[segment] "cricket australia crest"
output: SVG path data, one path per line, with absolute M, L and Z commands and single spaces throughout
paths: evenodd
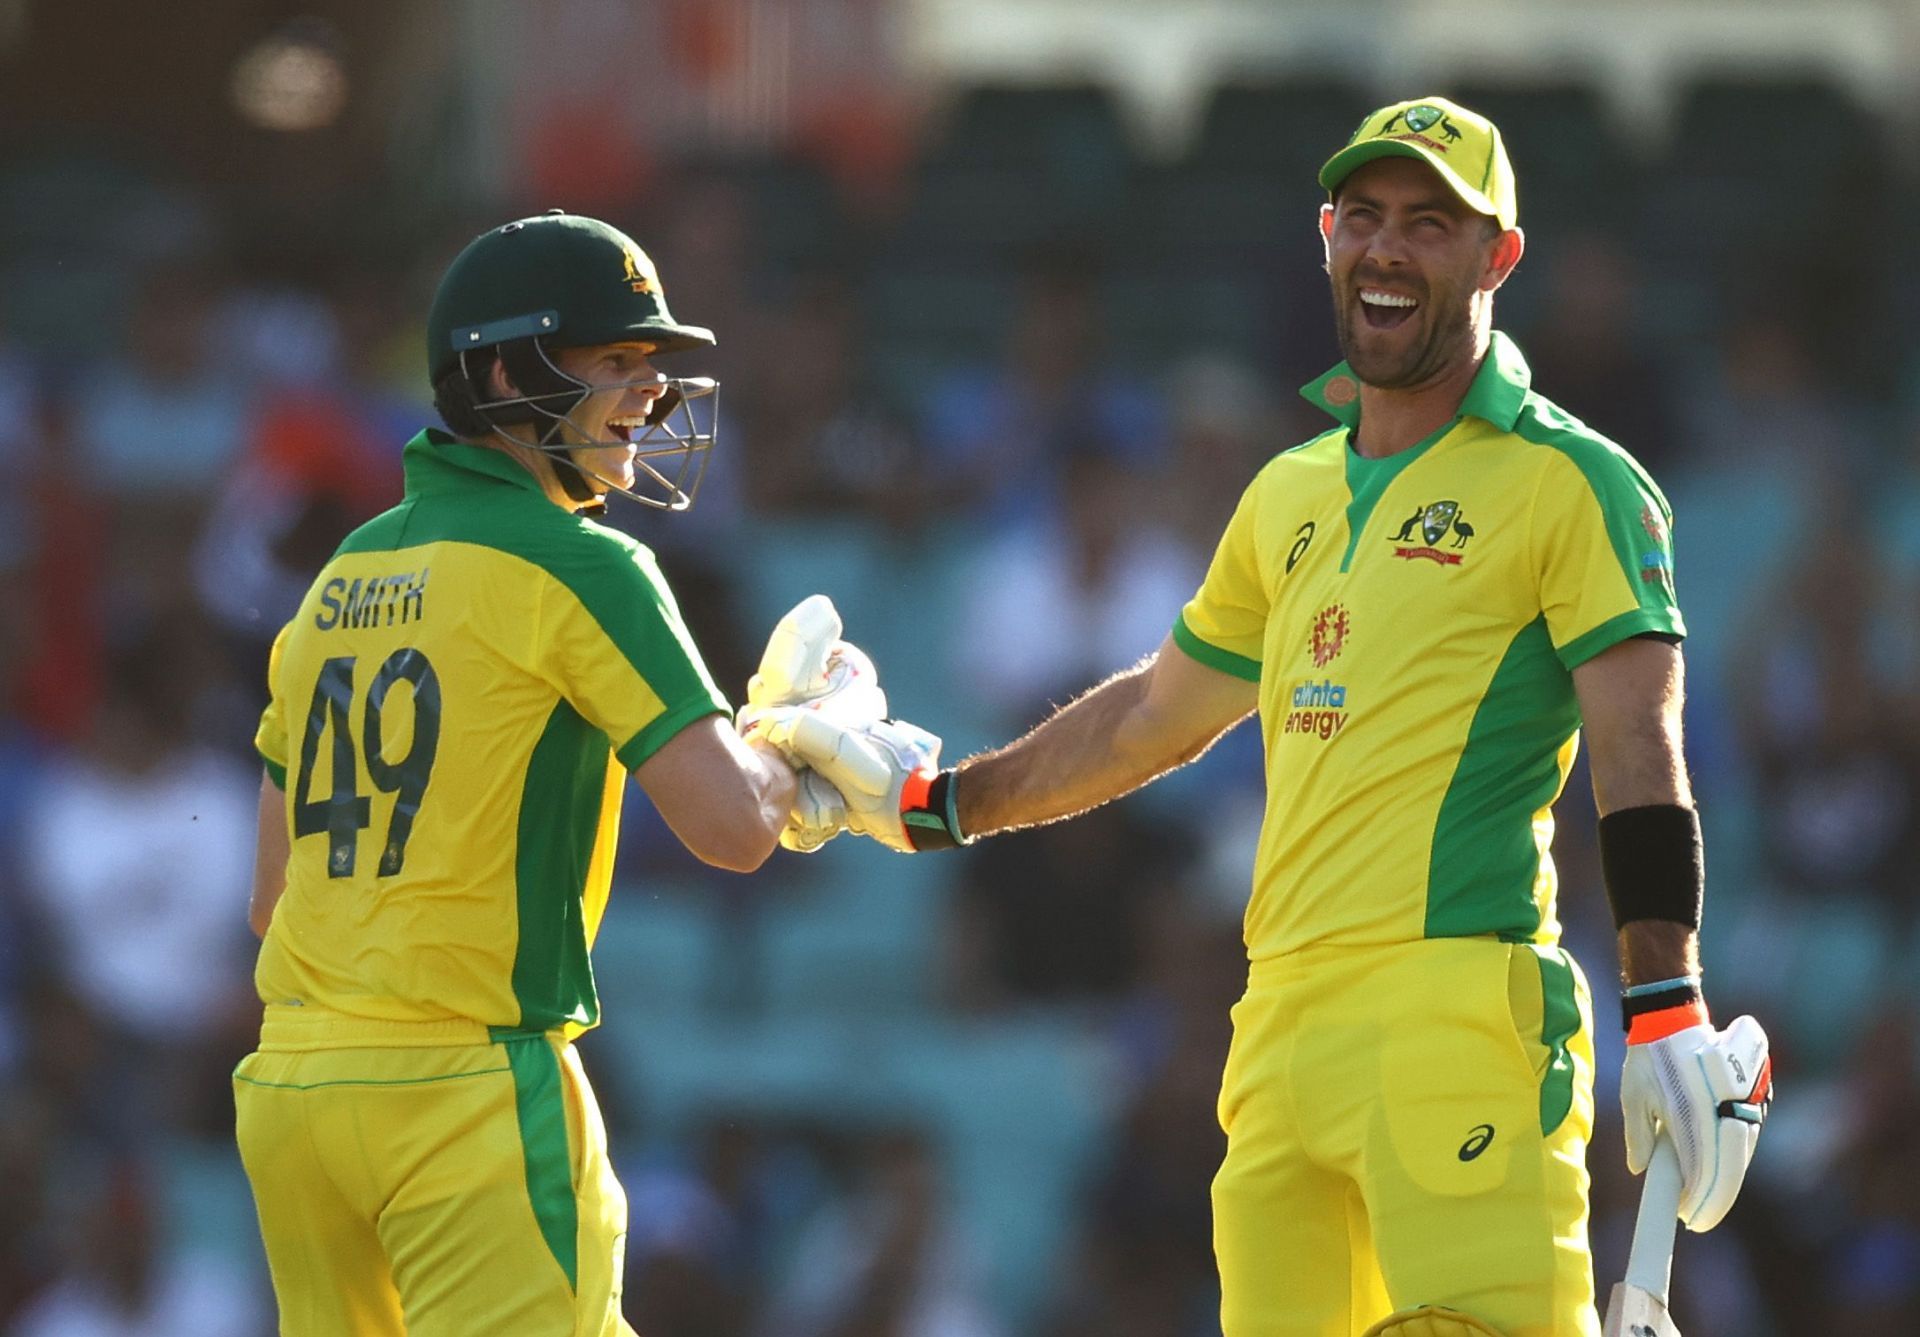
M 1428 544 L 1437 544 L 1450 530 L 1460 509 L 1457 501 L 1446 500 L 1433 503 L 1426 507 L 1421 516 L 1421 531 Z
M 1394 556 L 1404 559 L 1425 558 L 1443 566 L 1462 564 L 1462 551 L 1475 534 L 1475 530 L 1462 516 L 1460 502 L 1448 499 L 1426 504 L 1407 517 L 1390 541 L 1396 544 L 1409 542 L 1417 529 L 1424 546 L 1396 547 Z M 1449 535 L 1453 536 L 1443 551 L 1441 544 Z

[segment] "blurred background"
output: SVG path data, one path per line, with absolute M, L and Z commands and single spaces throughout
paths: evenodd
M 1920 11 L 1909 0 L 1372 2 L 1004 0 L 0 0 L 0 1330 L 37 1337 L 264 1335 L 274 1323 L 225 1077 L 257 1025 L 245 922 L 265 649 L 340 536 L 399 497 L 399 445 L 427 421 L 421 324 L 444 263 L 481 229 L 556 204 L 612 219 L 653 252 L 678 316 L 716 328 L 721 346 L 679 368 L 722 379 L 722 441 L 692 515 L 612 514 L 658 551 L 714 673 L 737 698 L 771 621 L 808 591 L 831 592 L 906 716 L 945 733 L 951 758 L 1010 737 L 1078 688 L 1154 648 L 1197 581 L 1236 496 L 1264 459 L 1325 426 L 1294 392 L 1337 359 L 1314 228 L 1316 168 L 1375 104 L 1441 92 L 1494 116 L 1512 145 L 1529 253 L 1497 305 L 1545 393 L 1633 449 L 1672 497 L 1690 668 L 1689 749 L 1709 841 L 1708 991 L 1718 1017 L 1759 1013 L 1776 1041 L 1781 1097 L 1745 1194 L 1725 1227 L 1681 1242 L 1677 1312 L 1688 1337 L 1920 1333 L 1920 891 L 1920 348 L 1910 329 L 1920 287 Z M 607 1025 L 583 1041 L 632 1205 L 627 1314 L 646 1337 L 1194 1337 L 1218 1333 L 1206 1189 L 1222 1148 L 1212 1106 L 1244 963 L 1238 935 L 1260 805 L 1257 731 L 1244 727 L 1189 771 L 1087 818 L 947 857 L 907 860 L 850 840 L 743 880 L 691 862 L 633 790 L 616 894 L 595 957 Z M 1621 1269 L 1634 1191 L 1621 1166 L 1611 936 L 1582 778 L 1559 806 L 1563 917 L 1600 1000 L 1593 1235 L 1603 1286 Z

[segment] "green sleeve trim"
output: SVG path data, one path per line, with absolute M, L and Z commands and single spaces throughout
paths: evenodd
M 276 788 L 284 792 L 287 786 L 286 766 L 262 754 L 262 758 L 264 769 Z
M 697 720 L 716 714 L 729 714 L 724 704 L 715 700 L 696 699 L 664 712 L 617 749 L 616 755 L 622 766 L 629 772 L 635 771 L 681 730 Z
M 570 1290 L 578 1291 L 577 1255 L 578 1208 L 573 1191 L 564 1099 L 558 1060 L 552 1044 L 541 1036 L 503 1042 L 515 1084 L 516 1106 L 528 1197 L 543 1238 L 565 1275 Z
M 1172 636 L 1177 646 L 1191 658 L 1213 669 L 1247 681 L 1258 683 L 1261 677 L 1261 662 L 1226 650 L 1203 640 L 1188 627 L 1182 614 L 1173 625 Z
M 1684 635 L 1674 594 L 1670 506 L 1655 482 L 1629 453 L 1540 396 L 1530 396 L 1515 429 L 1520 438 L 1558 451 L 1578 469 L 1599 509 L 1618 567 L 1643 611 L 1670 611 L 1676 626 L 1644 628 Z M 1657 519 L 1658 535 L 1647 530 L 1649 515 Z
M 1655 633 L 1684 638 L 1687 630 L 1677 607 L 1667 605 L 1653 608 L 1643 607 L 1631 610 L 1608 620 L 1557 649 L 1556 653 L 1564 666 L 1570 670 L 1626 639 L 1646 633 Z

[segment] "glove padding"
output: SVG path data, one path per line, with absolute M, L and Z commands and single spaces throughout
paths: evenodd
M 736 729 L 749 740 L 766 732 L 757 725 L 771 711 L 799 706 L 848 725 L 863 725 L 886 717 L 887 701 L 870 658 L 856 646 L 841 639 L 842 621 L 830 598 L 818 593 L 803 600 L 778 621 L 748 686 L 747 703 L 736 715 Z M 846 828 L 846 805 L 830 783 L 803 770 L 780 845 L 805 854 L 818 849 Z
M 930 780 L 938 771 L 941 739 L 911 724 L 883 719 L 853 726 L 805 706 L 771 708 L 755 719 L 747 737 L 763 737 L 790 759 L 797 768 L 804 766 L 831 784 L 843 800 L 846 829 L 868 836 L 897 851 L 915 852 L 902 816 L 903 791 L 911 778 Z
M 887 716 L 887 700 L 869 655 L 841 637 L 842 621 L 830 599 L 822 593 L 809 596 L 780 619 L 771 633 L 755 674 L 749 680 L 746 703 L 735 718 L 740 733 L 748 735 L 755 720 L 768 709 L 804 705 L 850 725 L 866 724 Z
M 1769 1040 L 1756 1019 L 1742 1015 L 1721 1032 L 1706 1024 L 1687 1027 L 1662 1039 L 1628 1046 L 1621 1086 L 1628 1165 L 1635 1175 L 1646 1170 L 1660 1129 L 1667 1131 L 1678 1157 L 1683 1181 L 1679 1218 L 1694 1232 L 1710 1230 L 1724 1218 L 1742 1186 L 1773 1093 Z
M 841 794 L 816 771 L 800 770 L 796 777 L 797 782 L 794 800 L 779 840 L 782 847 L 800 853 L 812 853 L 847 829 L 847 804 Z

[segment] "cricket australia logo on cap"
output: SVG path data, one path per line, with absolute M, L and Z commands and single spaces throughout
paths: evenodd
M 1379 136 L 1405 140 L 1413 140 L 1443 153 L 1463 138 L 1462 132 L 1450 121 L 1441 109 L 1430 104 L 1419 104 L 1392 114 L 1379 131 Z M 1436 128 L 1445 143 L 1429 136 L 1427 132 Z M 1406 133 L 1393 134 L 1396 124 L 1404 125 Z
M 1437 108 L 1430 105 L 1423 104 L 1408 109 L 1402 116 L 1408 129 L 1416 133 L 1423 133 L 1431 127 L 1444 119 L 1444 114 Z
M 644 258 L 636 248 L 630 246 L 624 249 L 624 279 L 629 282 L 633 293 L 652 293 L 654 280 Z
M 1417 528 L 1425 546 L 1396 547 L 1394 556 L 1403 559 L 1427 559 L 1444 566 L 1461 565 L 1464 555 L 1462 551 L 1477 531 L 1462 517 L 1460 503 L 1450 499 L 1424 505 L 1407 518 L 1389 541 L 1398 544 L 1409 542 Z M 1440 545 L 1450 534 L 1452 538 L 1443 549 Z

